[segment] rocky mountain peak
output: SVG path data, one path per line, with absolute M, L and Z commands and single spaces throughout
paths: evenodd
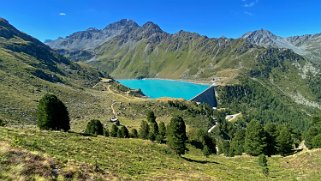
M 123 19 L 121 20 L 108 25 L 103 29 L 106 30 L 117 30 L 122 29 L 127 27 L 128 28 L 138 28 L 139 26 L 135 21 L 127 19 Z
M 261 30 L 252 31 L 254 32 L 249 32 L 242 36 L 243 39 L 247 39 L 256 43 L 257 44 L 263 43 L 264 44 L 268 44 L 272 41 L 276 40 L 278 37 L 269 31 L 264 29 L 259 29 Z
M 145 31 L 160 32 L 163 32 L 161 28 L 156 24 L 150 21 L 146 22 L 142 27 Z

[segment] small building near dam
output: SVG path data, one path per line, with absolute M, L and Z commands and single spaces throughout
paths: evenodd
M 217 107 L 217 101 L 215 92 L 215 88 L 214 85 L 210 86 L 209 88 L 197 95 L 189 101 L 193 101 L 197 103 L 204 103 L 209 105 L 210 107 L 215 108 Z

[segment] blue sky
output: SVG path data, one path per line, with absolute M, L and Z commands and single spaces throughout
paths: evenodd
M 84 30 L 91 27 L 103 28 L 108 24 L 124 18 L 133 20 L 141 25 L 147 21 L 152 21 L 159 25 L 162 29 L 170 33 L 174 33 L 182 29 L 187 31 L 196 32 L 209 37 L 219 37 L 223 36 L 235 38 L 240 36 L 246 32 L 262 28 L 267 29 L 278 35 L 285 36 L 308 34 L 321 32 L 321 0 L 27 0 L 1 0 L 0 11 L 0 16 L 8 20 L 12 24 L 21 30 L 41 40 L 50 39 L 54 39 L 60 36 L 64 37 L 76 31 Z

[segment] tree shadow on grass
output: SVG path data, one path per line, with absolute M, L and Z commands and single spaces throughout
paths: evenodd
M 182 156 L 181 158 L 187 161 L 196 163 L 205 164 L 211 163 L 216 164 L 221 164 L 219 163 L 214 161 L 202 160 L 197 160 L 189 158 L 184 157 Z

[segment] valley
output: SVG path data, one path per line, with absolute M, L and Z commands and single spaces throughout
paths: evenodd
M 56 40 L 49 40 L 44 43 L 20 31 L 4 19 L 0 19 L 0 179 L 9 180 L 206 180 L 318 180 L 321 176 L 318 170 L 321 166 L 320 153 L 321 142 L 320 88 L 319 34 L 284 38 L 277 36 L 266 30 L 250 32 L 239 38 L 212 38 L 183 30 L 173 34 L 165 32 L 153 22 L 147 22 L 141 26 L 132 20 L 124 19 L 108 25 L 102 29 L 91 28 Z M 47 96 L 55 96 L 66 108 L 69 129 L 64 130 L 49 126 L 44 129 L 40 126 L 41 114 L 39 110 L 45 110 L 45 122 L 55 116 L 52 112 L 61 107 L 51 107 L 50 98 L 43 100 Z M 201 102 L 188 101 L 203 91 L 213 82 L 216 86 L 208 92 L 217 98 L 217 109 Z M 145 81 L 150 83 L 136 87 L 122 79 L 138 82 Z M 145 92 L 144 87 L 153 86 L 155 95 Z M 182 141 L 183 146 L 179 148 L 172 145 Z M 262 156 L 266 159 L 264 164 L 260 163 Z M 160 94 L 163 87 L 168 88 L 163 90 L 166 94 Z M 160 125 L 165 132 L 161 136 Z M 183 153 L 178 153 L 178 149 L 183 149 Z M 95 123 L 92 129 L 88 124 Z M 207 85 L 195 84 L 190 82 L 202 83 Z M 101 133 L 97 134 L 99 124 Z M 172 82 L 181 84 L 181 88 Z M 48 103 L 43 107 L 39 106 L 43 103 Z M 171 90 L 176 94 L 170 95 Z

